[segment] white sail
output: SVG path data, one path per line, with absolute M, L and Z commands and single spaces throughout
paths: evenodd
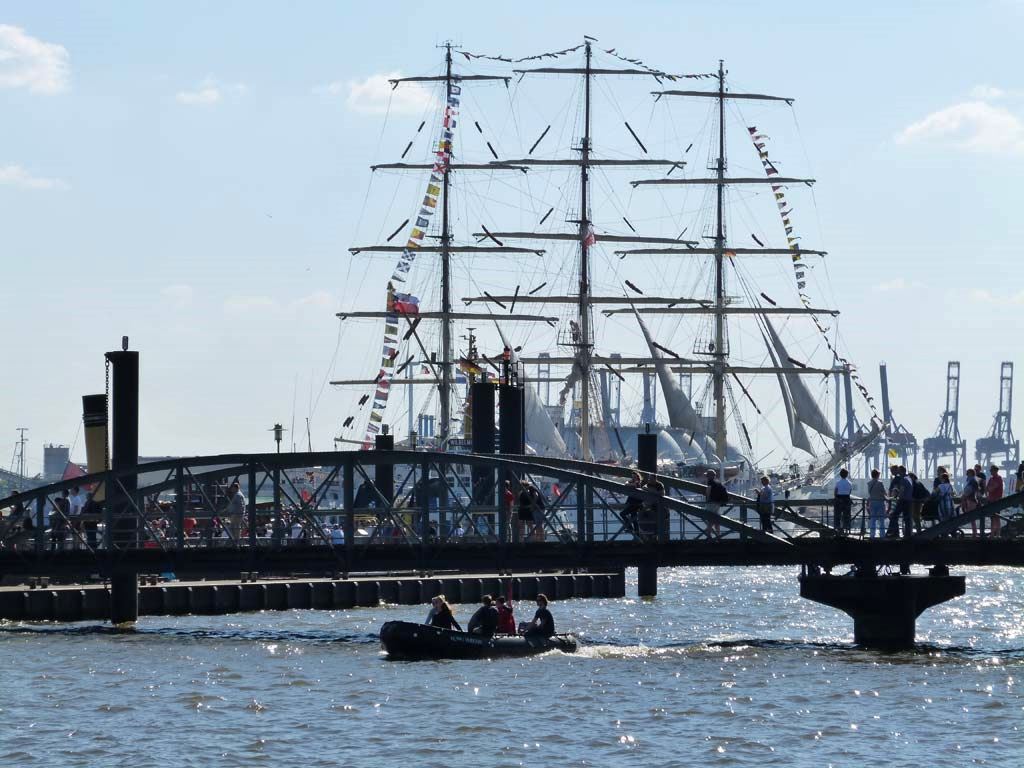
M 781 373 L 776 374 L 782 395 L 790 432 L 791 442 L 794 447 L 813 455 L 814 451 L 811 445 L 807 434 L 801 422 L 796 418 L 791 395 L 788 386 L 786 377 Z M 777 353 L 772 344 L 768 343 L 768 351 L 774 367 L 782 367 Z M 770 341 L 766 338 L 766 342 Z
M 567 447 L 558 430 L 541 402 L 535 387 L 527 382 L 525 388 L 525 440 L 538 455 L 564 457 L 567 453 Z M 510 350 L 512 364 L 518 362 L 516 353 L 499 326 L 495 323 L 503 344 Z
M 634 307 L 634 314 L 640 326 L 658 374 L 671 426 L 691 432 L 703 449 L 707 459 L 712 461 L 712 454 L 716 452 L 713 440 L 705 433 L 699 416 L 673 376 L 662 352 L 654 344 L 653 338 L 641 317 Z
M 788 386 L 790 398 L 789 406 L 800 423 L 831 439 L 835 439 L 835 433 L 804 383 L 800 374 L 796 372 L 796 366 L 791 362 L 787 351 L 766 314 L 761 316 L 767 329 L 778 367 L 791 369 L 795 372 L 780 375 L 780 383 L 783 375 Z

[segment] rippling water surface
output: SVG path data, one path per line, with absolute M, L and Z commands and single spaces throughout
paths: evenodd
M 575 630 L 585 642 L 581 653 L 485 662 L 389 662 L 381 655 L 375 632 L 386 619 L 422 620 L 425 609 L 393 606 L 333 612 L 293 611 L 222 617 L 143 618 L 133 633 L 118 633 L 98 625 L 0 624 L 3 692 L 0 696 L 0 766 L 348 766 L 691 765 L 904 766 L 1024 766 L 1024 597 L 1021 577 L 1011 569 L 968 569 L 967 596 L 927 611 L 918 621 L 918 649 L 889 655 L 854 649 L 850 618 L 800 598 L 793 568 L 709 568 L 662 570 L 658 599 L 567 600 L 552 605 L 559 630 Z M 472 608 L 465 605 L 456 614 L 467 619 Z

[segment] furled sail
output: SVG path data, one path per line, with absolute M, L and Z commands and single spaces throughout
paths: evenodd
M 567 455 L 567 447 L 561 435 L 541 402 L 534 385 L 527 384 L 524 388 L 525 392 L 525 439 L 538 455 L 547 456 L 563 457 Z M 501 329 L 496 323 L 497 330 L 502 340 L 503 345 L 510 350 L 512 364 L 516 363 L 517 355 Z
M 783 399 L 783 403 L 789 426 L 792 446 L 813 455 L 814 451 L 802 423 L 795 416 L 795 411 L 787 380 L 787 375 L 780 373 L 776 373 Z M 775 367 L 783 367 L 776 351 L 772 344 L 767 344 L 769 354 Z M 770 340 L 765 338 L 766 343 Z
M 791 369 L 794 373 L 780 374 L 780 383 L 784 375 L 789 392 L 790 406 L 797 420 L 804 425 L 829 438 L 835 439 L 835 433 L 804 383 L 800 374 L 795 372 L 797 367 L 791 362 L 787 351 L 767 315 L 761 315 L 768 333 L 770 344 L 774 351 L 776 366 Z
M 658 374 L 671 426 L 691 432 L 704 450 L 706 458 L 710 461 L 715 451 L 714 442 L 704 431 L 699 417 L 672 374 L 662 352 L 655 345 L 652 337 L 641 317 L 634 307 L 634 314 L 639 324 L 652 357 L 656 361 L 654 365 Z

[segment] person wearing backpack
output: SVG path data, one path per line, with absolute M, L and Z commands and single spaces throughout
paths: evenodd
M 902 517 L 904 537 L 909 537 L 912 532 L 911 506 L 913 494 L 913 484 L 907 476 L 906 468 L 901 465 L 890 468 L 894 476 L 894 481 L 890 486 L 890 494 L 896 503 L 892 505 L 889 527 L 886 533 L 886 537 L 896 537 L 900 535 L 899 526 L 900 518 Z
M 914 524 L 915 532 L 920 533 L 922 530 L 923 509 L 926 502 L 930 497 L 930 493 L 924 485 L 914 473 L 907 473 L 913 485 L 911 506 L 912 508 L 912 519 Z
M 966 472 L 966 478 L 960 501 L 960 506 L 962 514 L 968 514 L 973 512 L 978 509 L 980 505 L 979 500 L 980 488 L 975 469 L 968 468 Z M 972 518 L 971 522 L 972 536 L 978 537 L 978 522 Z M 982 521 L 982 535 L 984 532 L 984 525 Z

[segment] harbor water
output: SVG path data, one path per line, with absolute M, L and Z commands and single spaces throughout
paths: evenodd
M 661 570 L 657 599 L 571 600 L 552 604 L 558 630 L 577 632 L 583 643 L 580 653 L 494 661 L 392 662 L 382 655 L 376 633 L 386 619 L 423 620 L 427 607 L 389 606 L 338 611 L 290 611 L 228 616 L 146 617 L 129 633 L 94 623 L 69 625 L 0 623 L 4 694 L 0 700 L 0 766 L 305 766 L 616 766 L 919 766 L 1024 765 L 1024 582 L 1013 568 L 966 569 L 967 595 L 927 611 L 918 621 L 918 647 L 912 652 L 886 653 L 854 648 L 851 618 L 800 598 L 793 568 L 691 568 Z M 472 606 L 457 606 L 456 617 L 468 620 Z M 516 618 L 530 618 L 532 605 L 522 604 Z

